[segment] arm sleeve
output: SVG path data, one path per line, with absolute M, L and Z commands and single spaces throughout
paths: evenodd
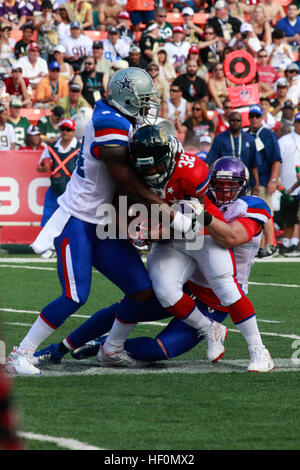
M 249 241 L 255 236 L 261 232 L 262 228 L 260 224 L 254 220 L 249 218 L 238 218 L 237 221 L 243 225 L 247 232 L 248 236 L 248 241 Z

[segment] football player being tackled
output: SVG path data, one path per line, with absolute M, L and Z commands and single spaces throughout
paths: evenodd
M 138 316 L 121 314 L 118 303 L 100 311 L 64 340 L 63 344 L 71 351 L 83 344 L 83 339 L 95 338 L 97 331 L 100 335 L 110 329 L 111 314 L 117 316 L 108 338 L 99 340 L 100 346 L 97 357 L 101 365 L 126 365 L 114 360 L 105 349 L 110 340 L 115 347 L 123 347 L 125 339 L 122 333 L 122 325 L 165 317 L 167 312 L 176 317 L 156 339 L 142 338 L 125 340 L 125 348 L 132 357 L 147 362 L 177 356 L 194 346 L 202 337 L 206 339 L 208 360 L 216 363 L 223 355 L 225 350 L 223 344 L 226 334 L 226 328 L 215 320 L 222 321 L 228 312 L 247 342 L 250 354 L 249 371 L 267 372 L 273 369 L 274 365 L 269 353 L 262 343 L 253 306 L 246 296 L 250 269 L 259 246 L 259 242 L 264 224 L 270 217 L 270 209 L 260 198 L 245 195 L 248 183 L 248 171 L 241 161 L 234 158 L 222 158 L 213 164 L 209 189 L 209 198 L 205 198 L 205 213 L 204 218 L 205 232 L 203 249 L 186 250 L 186 240 L 167 241 L 153 244 L 148 260 L 148 268 L 155 292 L 165 311 L 141 311 Z M 169 161 L 169 155 L 163 163 L 161 149 L 162 145 L 161 130 L 151 126 L 138 129 L 131 141 L 131 154 L 136 167 L 146 184 L 168 201 L 185 197 L 195 197 L 209 183 L 204 180 L 201 159 L 181 153 L 173 156 L 173 165 Z M 81 357 L 94 351 L 90 344 L 74 352 L 74 356 Z M 148 168 L 151 155 L 155 171 Z M 192 300 L 191 292 L 199 301 Z M 235 258 L 238 264 L 237 277 L 236 272 Z M 201 181 L 198 176 L 201 167 Z M 97 343 L 91 343 L 97 350 Z M 214 314 L 208 319 L 209 312 Z M 158 171 L 157 166 L 165 172 Z

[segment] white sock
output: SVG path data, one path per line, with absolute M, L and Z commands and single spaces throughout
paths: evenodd
M 200 310 L 196 307 L 194 309 L 188 317 L 182 320 L 183 322 L 192 327 L 198 330 L 204 327 L 209 326 L 211 325 L 211 321 L 209 318 L 202 314 Z
M 236 324 L 236 326 L 241 333 L 245 339 L 248 345 L 248 346 L 252 346 L 256 344 L 262 345 L 262 341 L 258 327 L 256 317 L 255 315 L 247 320 L 239 324 Z
M 295 237 L 292 237 L 290 241 L 290 246 L 297 246 L 299 243 L 299 239 Z
M 282 238 L 282 243 L 283 247 L 288 248 L 289 248 L 290 244 L 290 239 L 285 237 Z
M 123 323 L 116 319 L 115 319 L 114 323 L 110 332 L 103 346 L 104 350 L 107 354 L 111 354 L 115 353 L 118 349 L 122 348 L 126 339 L 129 334 L 135 327 L 137 323 Z
M 22 348 L 31 350 L 35 352 L 39 345 L 56 330 L 48 325 L 39 317 L 38 318 L 33 325 L 25 337 L 21 342 L 19 347 Z

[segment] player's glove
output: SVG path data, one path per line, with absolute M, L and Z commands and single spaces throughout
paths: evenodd
M 203 211 L 203 206 L 196 197 L 189 200 L 181 200 L 175 205 L 176 213 L 174 218 L 170 226 L 175 230 L 185 234 L 185 235 L 195 230 L 195 228 L 199 229 L 199 218 Z

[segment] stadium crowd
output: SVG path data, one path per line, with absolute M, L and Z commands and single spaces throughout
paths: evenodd
M 83 108 L 82 116 L 90 116 L 96 101 L 105 97 L 108 81 L 115 71 L 128 67 L 140 67 L 149 73 L 161 99 L 160 120 L 168 123 L 168 128 L 183 144 L 185 151 L 196 154 L 211 163 L 219 156 L 235 156 L 242 159 L 249 169 L 252 177 L 252 192 L 264 198 L 273 208 L 276 231 L 281 235 L 280 255 L 299 256 L 299 187 L 300 175 L 297 170 L 300 166 L 300 58 L 300 34 L 299 1 L 289 3 L 285 0 L 227 0 L 191 0 L 176 2 L 152 0 L 146 3 L 135 0 L 109 0 L 105 1 L 59 0 L 0 0 L 0 150 L 43 150 L 61 137 L 60 123 L 66 119 L 76 120 L 79 110 Z M 236 50 L 242 58 L 245 52 L 249 52 L 256 63 L 256 72 L 248 86 L 256 85 L 257 100 L 251 108 L 243 106 L 243 101 L 234 102 L 233 91 L 237 86 L 236 80 L 228 74 L 225 59 Z M 278 255 L 272 223 L 265 233 L 258 257 Z

